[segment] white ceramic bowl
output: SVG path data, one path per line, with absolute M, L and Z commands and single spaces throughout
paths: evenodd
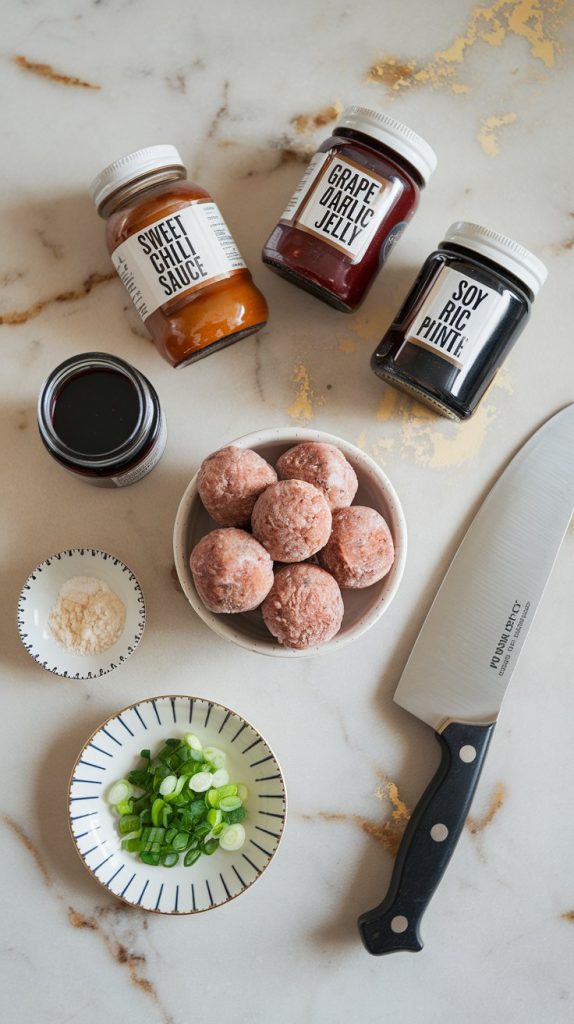
M 190 482 L 179 505 L 174 528 L 174 559 L 180 583 L 192 607 L 208 626 L 219 635 L 249 650 L 262 654 L 290 658 L 299 658 L 328 653 L 349 643 L 364 634 L 388 608 L 397 591 L 404 569 L 407 546 L 407 533 L 405 520 L 397 494 L 385 473 L 367 454 L 347 441 L 324 432 L 295 428 L 273 428 L 246 435 L 228 443 L 239 447 L 253 449 L 274 465 L 281 454 L 294 445 L 308 441 L 329 443 L 338 447 L 353 466 L 359 481 L 359 488 L 353 504 L 372 506 L 383 515 L 390 527 L 395 547 L 395 561 L 389 573 L 380 581 L 367 588 L 342 591 L 345 611 L 341 629 L 335 637 L 322 645 L 304 650 L 294 650 L 280 645 L 266 628 L 259 610 L 233 615 L 216 615 L 205 607 L 196 590 L 189 564 L 191 550 L 203 536 L 218 526 L 207 513 L 198 495 L 196 474 Z
M 194 914 L 227 903 L 246 890 L 259 878 L 274 856 L 283 833 L 286 813 L 286 791 L 280 767 L 267 743 L 252 725 L 234 711 L 206 699 L 176 695 L 146 699 L 123 709 L 105 722 L 86 742 L 76 760 L 69 787 L 69 824 L 77 851 L 85 866 L 99 884 L 123 901 L 144 910 L 166 914 Z M 247 840 L 241 849 L 233 853 L 218 849 L 212 856 L 202 856 L 190 867 L 179 864 L 171 868 L 145 865 L 136 854 L 122 851 L 115 816 L 106 797 L 110 786 L 139 765 L 139 752 L 146 747 L 154 755 L 166 739 L 182 737 L 191 730 L 205 746 L 217 746 L 227 754 L 226 766 L 232 782 L 245 783 L 249 792 L 244 823 Z
M 77 548 L 60 552 L 48 558 L 33 570 L 20 593 L 17 618 L 20 639 L 28 652 L 41 667 L 57 675 L 81 680 L 101 677 L 124 663 L 137 647 L 143 634 L 146 614 L 144 597 L 139 583 L 133 572 L 116 556 L 95 548 Z M 119 640 L 100 655 L 79 655 L 68 652 L 53 636 L 48 621 L 50 613 L 56 602 L 60 588 L 69 578 L 78 576 L 89 576 L 101 579 L 111 588 L 124 604 L 126 611 L 125 625 Z

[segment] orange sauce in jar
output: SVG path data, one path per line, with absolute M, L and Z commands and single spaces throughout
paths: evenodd
M 140 150 L 109 165 L 92 183 L 91 193 L 100 215 L 107 220 L 107 246 L 117 271 L 161 355 L 175 367 L 184 366 L 257 331 L 266 324 L 268 311 L 265 298 L 256 286 L 215 203 L 202 187 L 185 180 L 185 167 L 175 147 L 164 145 Z

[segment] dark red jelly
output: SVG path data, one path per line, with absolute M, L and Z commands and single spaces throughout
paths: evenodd
M 350 107 L 345 111 L 334 130 L 312 159 L 295 193 L 263 249 L 262 259 L 271 269 L 341 310 L 351 312 L 359 306 L 389 254 L 417 207 L 420 193 L 436 166 L 436 155 L 428 144 L 402 123 L 368 108 Z

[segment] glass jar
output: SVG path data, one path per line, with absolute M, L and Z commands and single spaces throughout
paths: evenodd
M 271 269 L 340 310 L 350 312 L 360 305 L 391 250 L 418 206 L 420 192 L 436 167 L 436 154 L 425 141 L 402 123 L 368 108 L 353 106 L 346 109 L 328 139 L 319 147 L 291 200 L 263 248 L 262 259 Z
M 123 487 L 138 481 L 148 474 L 161 459 L 167 439 L 166 425 L 156 391 L 144 375 L 125 361 L 104 353 L 87 353 L 70 358 L 55 368 L 44 383 L 38 400 L 38 424 L 41 438 L 50 455 L 61 465 L 75 476 L 97 486 Z
M 377 376 L 418 399 L 441 414 L 458 421 L 470 417 L 529 319 L 532 302 L 546 279 L 548 269 L 535 255 L 506 236 L 472 223 L 457 221 L 448 230 L 438 249 L 428 257 L 395 319 L 374 353 L 371 364 Z
M 186 180 L 186 170 L 177 149 L 170 145 L 158 145 L 139 150 L 110 164 L 91 184 L 90 190 L 99 214 L 107 220 L 107 246 L 118 274 L 162 356 L 174 366 L 179 367 L 192 363 L 261 329 L 267 322 L 268 309 L 265 299 L 256 286 L 215 203 L 203 188 Z

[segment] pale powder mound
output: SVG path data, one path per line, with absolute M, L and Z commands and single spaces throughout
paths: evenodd
M 69 579 L 61 586 L 56 603 L 49 616 L 49 624 L 54 636 L 70 653 L 82 655 L 99 655 L 117 642 L 125 626 L 126 611 L 123 603 L 105 582 L 94 577 L 78 576 Z

